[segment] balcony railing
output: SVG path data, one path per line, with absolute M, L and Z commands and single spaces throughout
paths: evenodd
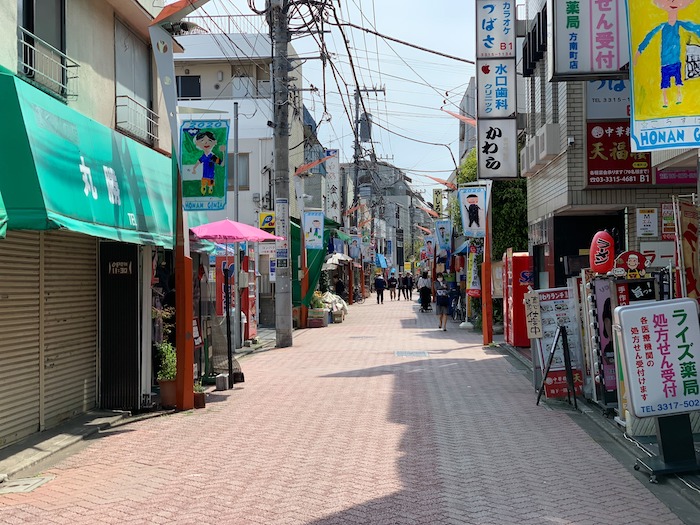
M 268 34 L 269 30 L 267 22 L 265 17 L 260 15 L 214 15 L 212 16 L 190 16 L 186 18 L 186 21 L 196 24 L 201 29 L 196 29 L 188 32 L 188 34 L 197 34 L 206 33 L 219 34 L 223 33 L 230 34 L 255 34 L 259 33 Z
M 75 81 L 78 77 L 78 70 L 79 64 L 62 52 L 22 27 L 18 27 L 19 44 L 18 73 L 25 78 L 44 87 L 64 99 L 77 97 Z
M 154 112 L 127 95 L 120 95 L 116 97 L 115 107 L 116 109 L 116 128 L 126 133 L 151 145 L 157 145 L 158 139 L 158 115 Z

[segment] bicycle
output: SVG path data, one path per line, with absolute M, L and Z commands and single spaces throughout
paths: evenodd
M 353 302 L 356 303 L 363 303 L 365 300 L 365 298 L 358 287 L 355 287 L 353 293 Z
M 452 317 L 453 321 L 458 322 L 464 322 L 466 318 L 466 310 L 464 302 L 460 295 L 452 299 Z

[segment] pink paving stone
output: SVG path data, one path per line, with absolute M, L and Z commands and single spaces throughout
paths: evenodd
M 417 313 L 415 302 L 399 301 L 377 305 L 372 300 L 351 307 L 345 322 L 324 328 L 296 331 L 294 347 L 256 354 L 240 360 L 247 379 L 232 392 L 214 393 L 206 409 L 129 424 L 128 432 L 109 434 L 49 470 L 57 478 L 29 494 L 0 499 L 0 523 L 61 523 L 84 524 L 130 522 L 187 524 L 211 522 L 240 525 L 420 524 L 601 523 L 601 516 L 615 516 L 616 523 L 679 524 L 678 518 L 648 490 L 642 477 L 636 477 L 595 443 L 567 414 L 534 406 L 534 394 L 527 378 L 517 373 L 499 352 L 481 347 L 481 335 L 465 332 L 450 323 L 447 332 L 438 331 L 434 315 Z M 398 350 L 430 352 L 427 358 L 395 356 Z

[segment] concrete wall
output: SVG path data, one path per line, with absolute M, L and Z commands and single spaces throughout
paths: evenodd
M 16 28 L 18 24 L 17 15 L 17 3 L 11 0 L 9 1 L 0 2 L 0 27 L 5 28 L 4 34 L 0 37 L 0 64 L 11 71 L 15 72 L 17 68 L 18 56 L 18 41 L 16 31 L 9 28 Z

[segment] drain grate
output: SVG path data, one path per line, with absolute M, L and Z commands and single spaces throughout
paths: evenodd
M 429 353 L 425 351 L 395 351 L 395 356 L 398 357 L 429 357 Z
M 0 495 L 16 493 L 27 493 L 31 492 L 47 482 L 53 479 L 53 477 L 36 477 L 34 478 L 19 479 L 5 482 L 0 485 Z

